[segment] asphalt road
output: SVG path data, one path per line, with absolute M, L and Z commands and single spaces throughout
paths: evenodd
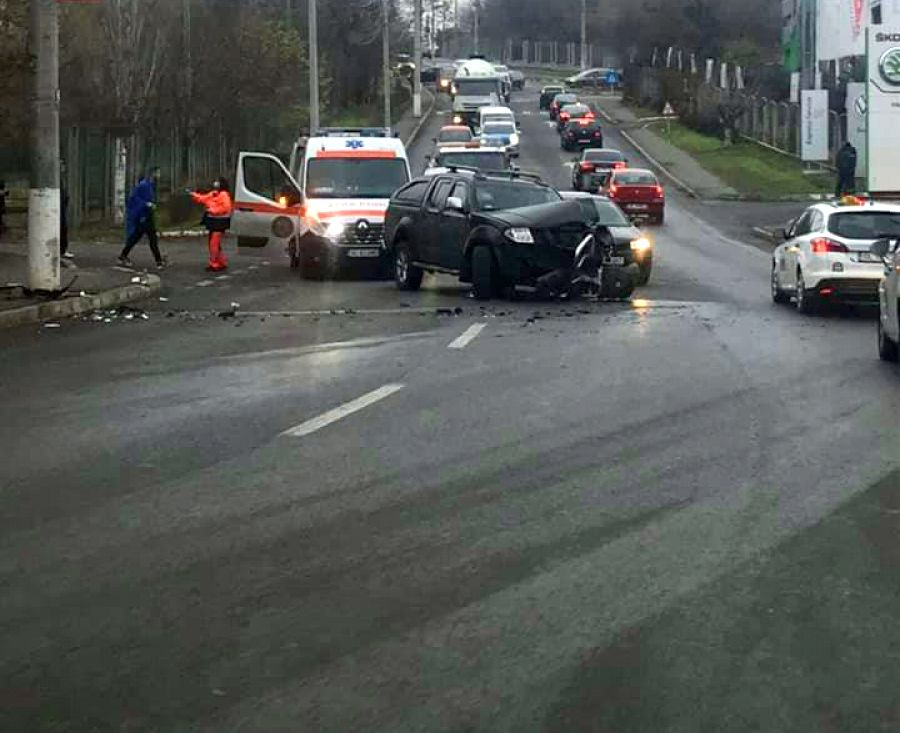
M 900 372 L 877 361 L 872 314 L 839 313 L 809 319 L 769 302 L 767 254 L 756 245 L 725 236 L 703 217 L 704 207 L 670 190 L 666 226 L 654 232 L 657 254 L 653 278 L 630 305 L 528 301 L 480 306 L 449 278 L 433 278 L 419 294 L 400 294 L 386 281 L 301 283 L 276 251 L 237 255 L 229 279 L 204 278 L 187 253 L 167 276 L 167 291 L 142 318 L 76 321 L 0 333 L 0 446 L 0 731 L 63 731 L 847 731 L 900 730 L 900 631 L 896 622 L 900 575 Z M 523 124 L 523 166 L 562 186 L 570 174 L 554 133 L 538 113 L 533 89 L 516 100 Z M 421 162 L 439 116 L 410 153 Z

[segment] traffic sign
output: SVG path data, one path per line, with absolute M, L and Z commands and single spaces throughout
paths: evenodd
M 670 102 L 667 101 L 663 109 L 663 116 L 675 116 L 675 111 Z
M 609 86 L 617 86 L 619 83 L 619 74 L 614 69 L 610 69 L 607 73 L 605 77 L 605 83 Z

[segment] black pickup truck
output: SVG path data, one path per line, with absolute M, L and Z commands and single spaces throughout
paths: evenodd
M 576 247 L 587 233 L 587 217 L 577 201 L 563 201 L 559 193 L 536 178 L 514 172 L 480 172 L 457 169 L 429 178 L 415 180 L 397 191 L 390 201 L 385 222 L 385 244 L 394 260 L 396 285 L 402 290 L 415 290 L 420 287 L 424 271 L 456 274 L 462 282 L 472 283 L 475 297 L 484 300 L 504 292 L 511 293 L 517 285 L 538 286 L 540 279 L 561 268 L 571 267 Z

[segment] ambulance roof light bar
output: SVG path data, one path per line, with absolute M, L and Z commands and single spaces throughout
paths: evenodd
M 390 128 L 374 127 L 327 127 L 321 128 L 315 133 L 314 137 L 353 137 L 376 138 L 387 138 L 396 136 Z

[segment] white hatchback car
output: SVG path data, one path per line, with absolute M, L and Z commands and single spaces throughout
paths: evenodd
M 883 239 L 872 245 L 872 252 L 884 262 L 884 276 L 879 285 L 878 291 L 879 303 L 878 342 L 879 356 L 886 361 L 897 362 L 900 358 L 900 240 Z
M 875 240 L 900 237 L 900 206 L 866 202 L 851 203 L 840 201 L 813 205 L 784 231 L 786 241 L 773 252 L 771 276 L 771 294 L 775 303 L 787 303 L 793 297 L 798 311 L 810 314 L 825 303 L 877 303 L 878 290 L 884 271 L 883 259 L 869 249 Z

